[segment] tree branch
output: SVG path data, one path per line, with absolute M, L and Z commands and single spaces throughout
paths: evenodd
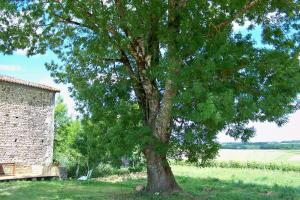
M 146 119 L 149 113 L 148 112 L 148 104 L 147 104 L 145 91 L 144 91 L 142 83 L 140 79 L 134 72 L 132 68 L 129 60 L 125 52 L 121 49 L 120 48 L 121 54 L 121 60 L 124 65 L 126 70 L 128 73 L 130 77 L 133 82 L 133 88 L 138 100 L 139 106 L 140 106 L 142 111 L 143 111 L 144 119 Z
M 214 34 L 219 32 L 222 28 L 224 28 L 230 24 L 235 20 L 237 19 L 246 13 L 254 7 L 261 1 L 259 0 L 255 0 L 247 4 L 241 9 L 238 11 L 237 11 L 235 15 L 229 19 L 224 20 L 223 22 L 217 25 L 211 25 L 214 31 L 213 33 L 208 33 L 207 36 L 210 37 L 214 35 Z M 197 49 L 193 49 L 193 50 L 189 52 L 184 55 L 184 59 L 186 59 L 190 57 L 194 54 Z
M 52 15 L 60 19 L 61 21 L 61 22 L 75 25 L 83 27 L 87 27 L 86 26 L 78 22 L 74 21 L 69 18 L 65 18 L 55 13 L 52 13 Z
M 165 83 L 165 91 L 162 99 L 162 103 L 155 125 L 155 131 L 161 141 L 168 144 L 170 137 L 170 126 L 172 119 L 171 112 L 173 107 L 173 103 L 172 99 L 176 94 L 177 90 L 174 81 L 173 83 L 173 78 L 179 73 L 179 69 L 181 66 L 181 60 L 176 53 L 179 50 L 177 44 L 177 36 L 180 30 L 180 17 L 179 13 L 181 8 L 186 5 L 185 1 L 179 0 L 169 0 L 168 2 L 169 6 L 168 11 L 169 15 L 168 20 L 169 18 L 168 25 L 168 30 L 171 38 L 168 46 L 170 65 L 169 77 L 167 79 Z
M 133 86 L 141 107 L 144 109 L 145 118 L 149 124 L 154 123 L 160 104 L 160 94 L 157 88 L 155 83 L 148 77 L 147 70 L 147 64 L 145 56 L 144 46 L 144 42 L 135 37 L 130 34 L 129 28 L 125 25 L 120 25 L 120 27 L 117 27 L 108 20 L 101 26 L 105 29 L 104 34 L 107 34 L 107 36 L 116 47 L 121 54 L 121 58 L 120 60 L 124 65 L 125 68 L 128 73 L 130 78 L 133 82 Z M 52 14 L 63 21 L 61 22 L 72 24 L 79 26 L 88 28 L 91 30 L 96 32 L 99 31 L 97 26 L 93 27 L 89 27 L 85 24 L 75 21 L 70 18 L 65 18 L 55 13 Z M 132 55 L 135 60 L 137 68 L 137 72 L 134 72 L 130 62 L 125 52 L 128 51 Z M 119 14 L 121 18 L 125 16 L 120 0 L 115 0 L 116 4 Z M 93 14 L 83 9 L 82 12 L 86 17 L 93 18 Z M 128 44 L 126 47 L 122 46 L 122 39 L 127 40 Z M 103 60 L 111 62 L 119 60 L 115 60 L 108 58 L 103 58 Z M 125 35 L 120 32 L 120 30 L 124 31 Z
M 246 5 L 241 9 L 232 17 L 215 26 L 213 24 L 213 28 L 214 28 L 216 32 L 218 32 L 223 28 L 227 26 L 232 23 L 232 22 L 240 17 L 250 10 L 258 4 L 260 0 L 255 0 Z
M 129 29 L 127 25 L 126 24 L 122 24 L 120 27 L 124 32 L 126 36 L 129 41 L 130 45 L 131 53 L 134 53 L 135 55 L 135 57 L 139 57 L 139 59 L 140 59 L 145 56 L 144 48 L 143 44 L 140 43 L 136 37 L 135 37 L 131 34 Z M 120 20 L 124 20 L 125 16 L 125 11 L 120 0 L 115 0 L 115 3 Z

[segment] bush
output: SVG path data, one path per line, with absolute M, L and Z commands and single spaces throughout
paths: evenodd
M 128 168 L 129 172 L 141 172 L 146 168 L 144 166 L 140 165 L 138 166 L 131 166 Z
M 129 166 L 128 170 L 131 172 L 140 172 L 144 170 L 145 170 L 146 167 L 145 162 L 146 162 L 145 159 L 141 153 L 136 152 L 132 154 L 129 158 Z
M 56 162 L 59 166 L 64 167 L 66 168 L 68 175 L 68 177 L 76 178 L 76 173 L 78 163 L 79 164 L 79 175 L 86 174 L 86 170 L 84 164 L 78 162 L 78 159 L 70 155 L 66 155 L 62 153 L 57 153 L 56 158 L 54 161 L 55 164 Z
M 114 167 L 110 164 L 106 163 L 99 163 L 97 167 L 94 170 L 92 174 L 92 177 L 101 177 L 113 175 L 118 174 L 116 175 L 128 174 L 129 172 L 128 168 L 120 168 Z
M 112 166 L 113 165 L 103 163 L 99 163 L 97 167 L 95 169 L 93 173 L 93 177 L 99 177 L 108 176 L 116 173 L 117 169 Z

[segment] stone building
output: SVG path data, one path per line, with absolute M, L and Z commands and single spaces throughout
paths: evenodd
M 8 76 L 0 75 L 0 163 L 16 163 L 16 167 L 25 166 L 51 166 L 53 157 L 54 124 L 54 116 L 55 94 L 60 91 L 51 87 L 21 80 Z

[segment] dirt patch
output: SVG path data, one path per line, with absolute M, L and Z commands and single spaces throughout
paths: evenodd
M 93 179 L 94 180 L 100 181 L 103 182 L 109 182 L 114 183 L 121 182 L 131 179 L 139 179 L 146 178 L 146 174 L 145 172 L 142 172 L 138 173 L 133 173 L 121 175 L 114 175 L 105 177 L 101 177 Z

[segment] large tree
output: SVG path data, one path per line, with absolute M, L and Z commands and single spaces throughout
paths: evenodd
M 109 149 L 112 155 L 125 155 L 137 149 L 144 153 L 147 163 L 148 191 L 153 192 L 159 191 L 168 192 L 180 191 L 167 160 L 167 154 L 185 155 L 190 161 L 204 161 L 215 156 L 219 146 L 216 140 L 217 132 L 224 131 L 233 138 L 249 139 L 254 133 L 253 128 L 246 127 L 249 121 L 270 121 L 281 125 L 287 120 L 287 116 L 298 108 L 297 95 L 300 90 L 299 43 L 300 20 L 299 16 L 300 4 L 298 0 L 145 0 L 55 0 L 15 1 L 1 0 L 0 35 L 0 52 L 11 53 L 17 49 L 26 49 L 29 55 L 44 53 L 49 49 L 58 55 L 60 62 L 46 65 L 58 82 L 70 83 L 73 95 L 77 101 L 78 108 L 87 120 L 93 122 L 93 130 L 97 131 L 101 142 Z M 262 31 L 261 38 L 254 38 L 250 31 L 255 28 Z M 241 34 L 233 26 L 251 24 Z

